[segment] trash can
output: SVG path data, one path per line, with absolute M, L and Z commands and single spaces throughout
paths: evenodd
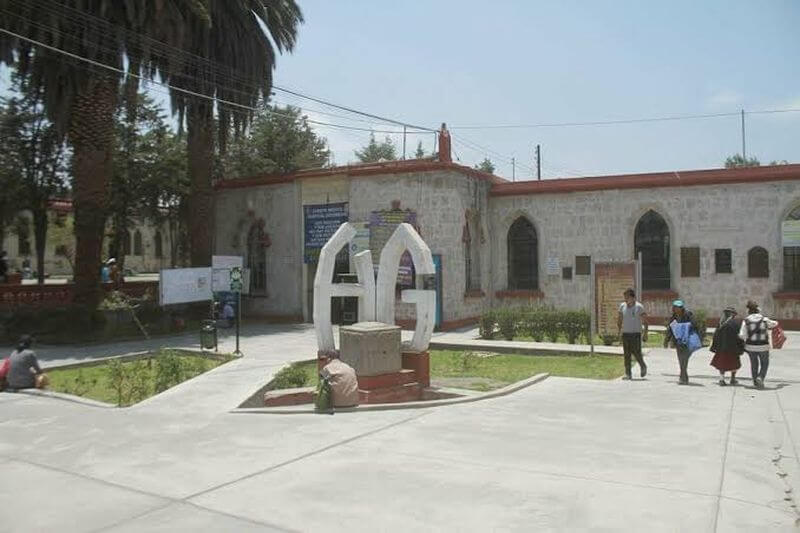
M 201 327 L 201 349 L 217 349 L 217 331 L 216 322 L 213 320 L 203 320 Z

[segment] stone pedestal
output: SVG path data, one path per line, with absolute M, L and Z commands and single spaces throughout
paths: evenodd
M 352 367 L 355 371 L 357 376 L 373 376 L 397 372 L 402 369 L 401 346 L 401 327 L 377 322 L 361 322 L 348 326 L 340 326 L 340 359 Z

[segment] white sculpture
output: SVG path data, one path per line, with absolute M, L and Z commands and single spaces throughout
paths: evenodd
M 436 274 L 430 249 L 410 224 L 401 223 L 387 242 L 381 252 L 377 282 L 376 316 L 378 321 L 389 324 L 395 324 L 395 288 L 401 256 L 407 249 L 411 255 L 417 275 Z M 415 331 L 410 347 L 412 351 L 423 352 L 428 347 L 435 323 L 436 292 L 432 290 L 409 289 L 401 291 L 402 302 L 415 303 L 417 319 Z
M 356 234 L 356 228 L 351 223 L 344 223 L 340 227 L 323 247 L 320 254 L 314 284 L 314 299 L 313 316 L 319 351 L 330 351 L 335 349 L 331 317 L 331 297 L 343 296 L 358 297 L 358 312 L 360 321 L 375 321 L 375 282 L 372 265 L 371 251 L 366 250 L 355 255 L 354 260 L 358 280 L 358 284 L 346 283 L 332 283 L 336 257 L 343 247 L 349 244 Z
M 376 285 L 372 267 L 371 251 L 367 250 L 354 255 L 358 284 L 332 283 L 336 254 L 356 236 L 356 230 L 352 224 L 344 222 L 322 249 L 314 282 L 314 303 L 313 316 L 319 351 L 335 350 L 331 316 L 330 298 L 337 296 L 357 297 L 359 302 L 359 321 L 377 321 L 394 325 L 395 288 L 401 256 L 406 249 L 410 252 L 417 275 L 436 274 L 430 249 L 410 224 L 400 224 L 382 250 L 379 266 L 376 303 Z M 427 350 L 435 323 L 436 291 L 415 289 L 401 291 L 402 301 L 417 304 L 417 322 L 410 349 L 419 352 Z

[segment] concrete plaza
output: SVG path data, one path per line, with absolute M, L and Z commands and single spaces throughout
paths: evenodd
M 767 391 L 755 391 L 744 378 L 738 387 L 719 387 L 705 349 L 691 359 L 692 386 L 678 387 L 674 352 L 652 349 L 648 379 L 631 382 L 552 378 L 503 398 L 440 408 L 310 415 L 232 414 L 233 409 L 287 361 L 307 359 L 315 353 L 315 338 L 309 326 L 249 326 L 244 330 L 243 357 L 129 409 L 109 409 L 25 394 L 0 394 L 0 531 L 548 531 L 604 530 L 643 531 L 718 531 L 793 530 L 799 516 L 793 488 L 800 485 L 797 448 L 800 441 L 800 345 L 792 335 L 788 349 L 773 351 Z M 190 346 L 197 340 L 189 335 L 140 343 L 65 349 L 39 347 L 47 365 L 162 345 Z M 741 378 L 749 376 L 749 362 L 744 357 Z M 230 336 L 222 347 L 232 348 Z

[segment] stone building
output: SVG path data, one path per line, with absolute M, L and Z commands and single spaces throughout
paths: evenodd
M 475 322 L 484 308 L 537 304 L 573 309 L 590 309 L 589 262 L 630 261 L 642 253 L 642 299 L 652 316 L 666 317 L 671 300 L 681 296 L 690 306 L 716 316 L 727 304 L 743 308 L 745 299 L 755 298 L 766 312 L 791 323 L 800 317 L 800 240 L 793 221 L 800 220 L 800 165 L 704 170 L 518 182 L 514 183 L 452 162 L 445 150 L 438 161 L 411 160 L 301 171 L 294 174 L 225 181 L 217 184 L 215 253 L 244 256 L 251 273 L 251 294 L 245 303 L 250 314 L 283 319 L 310 320 L 315 263 L 308 243 L 319 237 L 306 226 L 316 213 L 332 213 L 328 232 L 344 219 L 365 228 L 361 248 L 370 247 L 376 263 L 382 236 L 399 221 L 410 221 L 430 246 L 440 271 L 438 324 L 443 330 Z M 398 304 L 398 319 L 413 320 L 413 307 Z M 338 270 L 344 274 L 350 269 L 345 255 Z
M 172 249 L 169 231 L 164 227 L 158 227 L 148 220 L 136 219 L 124 243 L 125 253 L 125 268 L 137 272 L 157 272 L 162 269 L 172 267 Z M 72 205 L 69 200 L 53 200 L 48 216 L 49 223 L 45 253 L 45 273 L 49 276 L 72 276 L 72 267 L 68 258 L 75 245 Z M 21 270 L 23 262 L 26 258 L 30 260 L 32 270 L 36 268 L 36 255 L 31 212 L 22 210 L 18 215 L 17 220 L 7 231 L 0 248 L 7 252 L 11 270 Z M 106 258 L 109 239 L 105 238 L 104 243 Z

